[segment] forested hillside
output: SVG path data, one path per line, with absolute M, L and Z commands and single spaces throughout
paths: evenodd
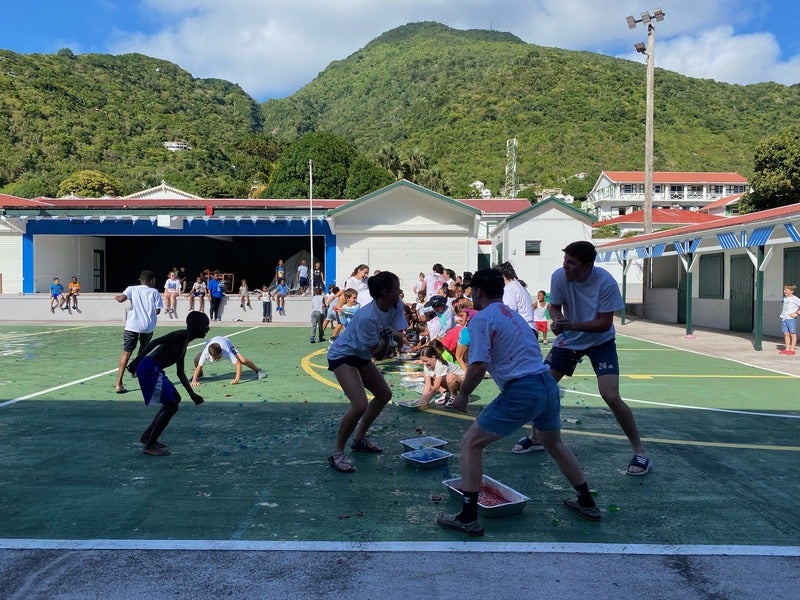
M 102 172 L 114 180 L 121 195 L 138 191 L 164 181 L 205 197 L 244 197 L 255 187 L 261 195 L 304 189 L 287 180 L 271 186 L 279 156 L 286 146 L 309 132 L 330 132 L 351 142 L 360 157 L 354 163 L 365 169 L 363 155 L 382 164 L 397 178 L 396 158 L 405 160 L 406 169 L 427 170 L 428 181 L 448 184 L 431 187 L 458 197 L 466 195 L 469 183 L 481 179 L 497 194 L 504 182 L 506 139 L 517 137 L 519 182 L 559 187 L 571 175 L 585 171 L 592 178 L 601 170 L 643 169 L 645 64 L 595 54 L 542 47 L 525 43 L 509 33 L 455 30 L 435 23 L 414 23 L 389 31 L 345 59 L 334 62 L 292 97 L 259 104 L 236 85 L 222 80 L 197 79 L 174 64 L 140 55 L 76 55 L 65 49 L 54 55 L 23 55 L 0 50 L 0 191 L 25 197 L 56 196 L 61 181 L 86 168 Z M 690 78 L 656 69 L 655 162 L 656 170 L 735 171 L 751 176 L 756 142 L 800 120 L 800 87 L 771 84 L 740 86 Z M 168 152 L 161 143 L 184 140 L 192 151 Z M 373 173 L 359 183 L 358 193 L 380 178 Z
M 82 169 L 96 169 L 119 181 L 122 193 L 131 193 L 159 183 L 163 178 L 172 184 L 209 196 L 246 196 L 249 185 L 248 162 L 238 148 L 246 138 L 261 129 L 259 105 L 238 86 L 222 80 L 198 79 L 171 63 L 135 54 L 118 56 L 89 54 L 77 56 L 65 49 L 56 55 L 23 55 L 0 50 L 0 190 L 23 197 L 42 195 L 54 196 L 62 179 Z M 192 148 L 191 152 L 170 152 L 162 146 L 163 141 L 186 141 Z
M 459 188 L 479 178 L 496 191 L 504 179 L 506 140 L 515 136 L 519 140 L 518 169 L 520 181 L 553 186 L 575 173 L 608 170 L 643 170 L 645 99 L 645 64 L 593 54 L 530 45 L 507 33 L 454 30 L 436 23 L 415 23 L 389 31 L 344 60 L 332 63 L 324 72 L 290 98 L 265 102 L 263 106 L 265 131 L 288 140 L 312 130 L 328 130 L 351 139 L 362 152 L 375 157 L 386 143 L 400 153 L 422 153 Z M 752 170 L 755 142 L 800 118 L 800 87 L 771 84 L 739 86 L 691 78 L 657 68 L 655 91 L 655 170 L 737 171 L 749 177 Z

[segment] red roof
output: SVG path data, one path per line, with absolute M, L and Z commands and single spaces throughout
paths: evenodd
M 738 173 L 730 172 L 653 172 L 653 183 L 662 184 L 735 184 L 747 185 L 747 179 Z M 617 183 L 644 183 L 646 173 L 637 171 L 602 171 L 610 180 Z
M 694 211 L 679 209 L 662 209 L 656 208 L 652 210 L 652 223 L 660 225 L 684 225 L 709 222 L 721 218 L 720 216 L 704 214 Z M 594 228 L 607 225 L 627 223 L 636 224 L 643 224 L 645 212 L 644 210 L 638 210 L 628 214 L 609 219 L 598 221 L 593 224 Z
M 31 207 L 42 206 L 58 209 L 78 208 L 83 209 L 122 209 L 126 208 L 135 209 L 157 208 L 188 209 L 203 209 L 207 206 L 220 209 L 269 210 L 309 209 L 309 200 L 305 199 L 206 199 L 176 198 L 161 199 L 103 198 L 45 198 L 41 197 L 34 200 L 21 200 L 28 204 L 12 204 L 4 201 L 6 197 L 0 196 L 0 206 Z M 349 200 L 314 199 L 311 203 L 315 209 L 327 209 L 336 208 L 349 202 Z
M 618 246 L 630 246 L 636 244 L 663 241 L 664 238 L 674 238 L 699 233 L 709 232 L 718 229 L 725 229 L 733 227 L 744 226 L 770 220 L 795 216 L 800 216 L 800 203 L 794 204 L 737 216 L 717 218 L 710 222 L 697 224 L 649 234 L 644 234 L 617 240 L 598 246 L 598 250 L 605 249 L 612 249 Z
M 31 200 L 4 194 L 0 194 L 0 207 L 19 208 L 40 207 L 48 204 L 37 200 Z
M 706 213 L 713 209 L 726 207 L 730 205 L 738 203 L 739 199 L 745 194 L 743 193 L 733 195 L 721 198 L 704 206 L 700 209 L 700 212 Z
M 531 202 L 527 199 L 522 198 L 520 199 L 462 199 L 458 201 L 479 210 L 484 214 L 504 214 L 511 215 L 531 207 Z

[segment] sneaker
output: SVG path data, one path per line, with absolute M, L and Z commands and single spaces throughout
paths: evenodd
M 369 436 L 362 439 L 354 439 L 351 445 L 351 449 L 357 452 L 382 453 L 383 449 L 378 446 L 373 442 L 371 440 Z
M 795 350 L 787 350 L 783 352 L 784 355 L 788 355 L 792 356 L 796 354 Z
M 262 379 L 266 377 L 266 373 L 262 369 L 258 369 L 257 373 L 257 377 L 258 379 Z
M 316 340 L 314 338 L 310 338 L 310 343 L 316 343 Z
M 447 402 L 450 396 L 448 392 L 445 392 L 435 399 L 434 402 L 437 405 L 445 405 Z
M 584 507 L 579 504 L 577 499 L 564 499 L 564 505 L 571 510 L 589 521 L 601 521 L 601 512 L 597 506 L 589 507 Z
M 452 513 L 454 514 L 442 514 L 437 519 L 437 524 L 444 528 L 463 532 L 471 536 L 484 536 L 484 530 L 479 520 L 477 520 L 467 523 L 463 523 L 456 518 L 458 514 Z
M 528 436 L 524 436 L 517 441 L 515 446 L 512 449 L 512 453 L 519 454 L 523 454 L 538 451 L 543 451 L 544 449 L 542 443 L 534 442 Z
M 323 342 L 327 341 L 325 340 L 327 339 L 323 337 L 318 341 Z

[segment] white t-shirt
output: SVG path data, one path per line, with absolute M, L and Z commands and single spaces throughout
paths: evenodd
M 435 339 L 440 338 L 455 325 L 454 311 L 447 305 L 444 310 L 428 321 L 428 326 L 430 337 L 430 339 Z M 427 308 L 424 310 L 431 310 L 433 309 Z
M 354 356 L 364 359 L 371 359 L 371 349 L 379 343 L 381 329 L 390 328 L 394 331 L 402 331 L 409 327 L 404 315 L 403 301 L 399 301 L 395 306 L 384 312 L 373 302 L 360 308 L 342 333 L 330 347 L 328 351 L 328 360 L 335 360 L 350 356 Z
M 546 311 L 548 307 L 548 302 L 544 301 L 540 303 L 538 300 L 534 302 L 533 308 L 534 322 L 540 322 L 547 321 Z
M 366 280 L 360 279 L 354 276 L 352 276 L 346 280 L 342 289 L 343 290 L 350 288 L 354 289 L 358 292 L 357 303 L 363 307 L 371 302 L 372 298 L 370 294 Z
M 623 308 L 624 303 L 617 284 L 613 277 L 605 270 L 595 266 L 587 279 L 583 282 L 568 282 L 563 269 L 556 270 L 551 277 L 550 296 L 551 305 L 561 306 L 562 315 L 569 321 L 580 322 L 592 321 L 597 318 L 599 313 L 614 312 Z M 558 335 L 554 345 L 575 350 L 582 350 L 599 345 L 615 338 L 615 330 L 613 323 L 609 331 L 597 333 L 593 332 L 566 331 Z
M 211 356 L 208 350 L 209 345 L 214 343 L 219 344 L 221 351 L 221 358 L 228 358 L 234 366 L 238 362 L 237 355 L 237 351 L 229 339 L 223 336 L 217 336 L 210 339 L 205 346 L 198 361 L 198 365 L 201 366 L 207 361 L 211 360 Z
M 484 362 L 488 363 L 488 370 L 496 384 L 502 389 L 507 382 L 521 377 L 549 371 L 543 363 L 541 352 L 533 331 L 519 314 L 501 302 L 492 302 L 485 308 L 474 315 L 468 324 L 469 340 L 469 363 Z
M 321 295 L 312 295 L 311 300 L 312 312 L 316 311 L 323 312 L 323 303 L 324 297 Z
M 140 333 L 149 333 L 155 330 L 157 319 L 157 309 L 163 308 L 163 302 L 161 294 L 154 288 L 144 285 L 137 285 L 126 288 L 123 293 L 130 302 L 131 307 L 127 315 L 125 330 Z
M 790 316 L 788 316 L 795 313 L 800 310 L 800 298 L 793 295 L 791 296 L 783 298 L 782 307 L 782 311 L 780 317 L 783 320 L 790 320 L 795 318 Z
M 425 375 L 433 379 L 437 377 L 446 377 L 448 373 L 454 373 L 463 377 L 464 372 L 458 364 L 454 362 L 449 362 L 445 363 L 437 359 L 433 369 L 431 369 L 426 366 L 423 367 L 423 371 Z
M 181 282 L 177 279 L 167 279 L 164 286 L 164 290 L 167 292 L 180 292 L 181 286 Z
M 429 300 L 433 296 L 437 294 L 442 285 L 446 281 L 444 276 L 435 272 L 432 272 L 425 276 L 426 289 L 426 296 Z
M 505 283 L 503 298 L 503 303 L 513 310 L 519 313 L 532 329 L 535 323 L 531 296 L 518 280 L 511 280 Z

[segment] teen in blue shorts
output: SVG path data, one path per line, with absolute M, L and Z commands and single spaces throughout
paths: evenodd
M 532 421 L 539 432 L 542 444 L 577 492 L 577 498 L 564 500 L 565 506 L 588 520 L 598 521 L 601 515 L 593 500 L 582 468 L 572 452 L 560 439 L 560 399 L 557 384 L 544 364 L 534 333 L 523 317 L 503 303 L 504 278 L 496 269 L 482 269 L 472 276 L 473 306 L 480 311 L 469 321 L 469 366 L 454 402 L 454 408 L 465 412 L 469 396 L 482 381 L 487 370 L 501 392 L 480 414 L 463 436 L 461 446 L 461 489 L 465 495 L 461 513 L 441 515 L 437 521 L 440 526 L 476 536 L 483 535 L 484 529 L 477 517 L 478 498 L 483 475 L 483 448 L 512 433 L 525 423 Z

